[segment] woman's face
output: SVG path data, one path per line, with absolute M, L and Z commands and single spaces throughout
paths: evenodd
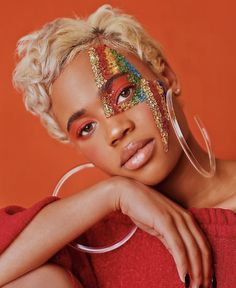
M 63 130 L 68 136 L 78 152 L 83 154 L 86 158 L 96 166 L 111 175 L 118 175 L 132 178 L 147 185 L 155 185 L 162 181 L 172 170 L 175 166 L 182 152 L 171 125 L 169 125 L 169 137 L 168 152 L 164 151 L 160 130 L 158 129 L 154 120 L 153 114 L 149 107 L 145 102 L 141 102 L 122 112 L 116 113 L 109 117 L 104 114 L 104 107 L 101 100 L 102 94 L 108 92 L 98 88 L 89 57 L 88 51 L 82 52 L 71 62 L 66 67 L 52 85 L 52 91 L 51 95 L 52 103 L 52 110 L 56 119 Z M 113 77 L 113 80 L 110 84 L 109 91 L 113 91 L 117 101 L 122 102 L 133 93 L 132 87 L 124 80 L 124 76 L 117 73 L 117 77 Z M 121 52 L 126 58 L 142 75 L 146 80 L 157 80 L 156 76 L 147 65 L 134 55 L 126 52 Z M 143 147 L 131 158 L 130 158 L 136 147 Z M 159 79 L 165 82 L 165 79 Z

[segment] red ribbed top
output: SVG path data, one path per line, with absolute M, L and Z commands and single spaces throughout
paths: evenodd
M 111 252 L 100 254 L 87 254 L 78 252 L 71 248 L 65 250 L 54 257 L 54 261 L 70 268 L 82 283 L 84 288 L 151 288 L 157 287 L 162 288 L 184 287 L 179 278 L 173 258 L 165 247 L 157 238 L 146 233 L 138 229 L 132 238 L 123 246 Z M 223 288 L 228 288 L 235 287 L 236 279 L 236 213 L 228 209 L 216 208 L 193 208 L 189 209 L 210 241 L 214 255 L 214 265 L 218 287 Z M 0 251 L 3 251 L 24 228 L 39 210 L 56 198 L 50 197 L 42 201 L 30 208 L 25 210 L 18 207 L 10 207 L 0 210 Z M 102 220 L 86 233 L 87 240 L 87 244 L 96 245 L 108 244 L 112 240 L 122 238 L 132 226 L 131 220 L 126 216 L 117 212 L 109 215 Z

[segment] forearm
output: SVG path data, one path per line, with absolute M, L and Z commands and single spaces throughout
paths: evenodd
M 114 190 L 112 184 L 104 184 L 103 181 L 92 187 L 74 195 L 60 200 L 48 205 L 38 213 L 30 223 L 4 252 L 0 257 L 0 287 L 5 284 L 17 278 L 27 272 L 38 267 L 47 261 L 52 256 L 63 247 L 81 234 L 94 224 L 100 220 L 106 215 L 113 211 L 114 207 Z

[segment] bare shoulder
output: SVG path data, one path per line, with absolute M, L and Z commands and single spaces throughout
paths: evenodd
M 223 202 L 220 203 L 213 207 L 218 208 L 220 208 L 229 209 L 236 213 L 236 193 L 235 191 L 234 195 L 233 195 L 229 198 Z
M 228 191 L 227 192 L 227 197 L 221 202 L 216 205 L 215 204 L 215 208 L 220 208 L 229 209 L 236 213 L 236 161 L 227 161 L 229 165 L 228 166 L 228 174 L 229 176 L 227 180 L 224 184 L 224 190 Z

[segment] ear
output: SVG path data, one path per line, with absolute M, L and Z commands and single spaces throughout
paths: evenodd
M 168 62 L 166 60 L 162 60 L 164 61 L 164 69 L 162 73 L 162 75 L 164 78 L 168 88 L 172 88 L 172 90 L 175 95 L 179 95 L 181 92 L 181 88 L 180 83 L 175 73 L 172 69 Z

